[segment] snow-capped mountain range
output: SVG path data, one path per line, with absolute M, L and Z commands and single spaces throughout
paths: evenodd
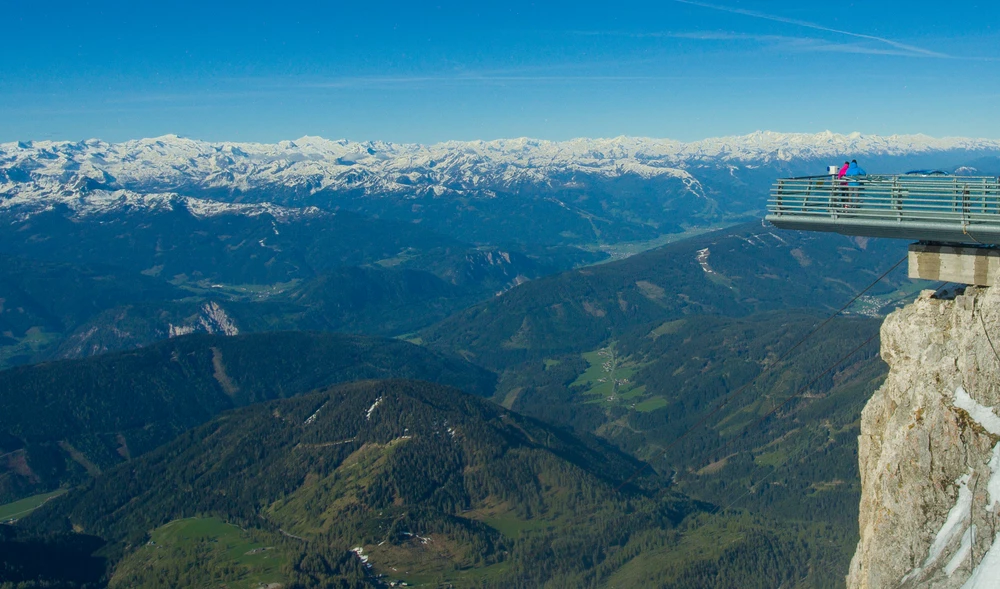
M 177 194 L 202 197 L 222 193 L 232 194 L 277 188 L 304 197 L 321 192 L 348 193 L 354 196 L 427 196 L 468 195 L 490 197 L 527 186 L 571 186 L 582 178 L 659 178 L 676 181 L 692 196 L 704 198 L 705 189 L 692 170 L 708 165 L 734 170 L 801 160 L 837 162 L 844 157 L 901 156 L 939 152 L 1000 152 L 1000 140 L 955 138 L 933 138 L 921 135 L 891 136 L 758 132 L 743 136 L 716 138 L 693 142 L 643 138 L 581 139 L 559 142 L 523 138 L 490 141 L 448 142 L 431 145 L 359 142 L 308 137 L 271 144 L 196 141 L 171 135 L 117 143 L 92 140 L 77 142 L 24 142 L 0 144 L 0 208 L 19 208 L 60 201 L 81 212 L 128 204 L 137 207 L 176 206 Z M 258 209 L 186 202 L 195 213 L 254 212 Z

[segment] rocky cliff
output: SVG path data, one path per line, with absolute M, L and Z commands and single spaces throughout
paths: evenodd
M 881 356 L 891 368 L 888 378 L 863 410 L 859 444 L 859 458 L 862 486 L 860 513 L 860 539 L 848 577 L 848 588 L 918 587 L 953 588 L 1000 587 L 1000 421 L 1000 360 L 993 346 L 1000 346 L 1000 288 L 986 289 L 970 287 L 963 292 L 935 298 L 933 291 L 923 292 L 917 301 L 889 315 L 882 328 Z

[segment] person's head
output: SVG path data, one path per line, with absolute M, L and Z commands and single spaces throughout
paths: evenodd
M 855 159 L 856 160 L 851 160 L 851 163 L 855 165 L 857 165 L 857 160 Z
M 850 162 L 846 161 L 845 160 L 844 165 L 849 165 L 849 163 Z

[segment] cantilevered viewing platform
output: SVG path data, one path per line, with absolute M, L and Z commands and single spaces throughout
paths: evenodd
M 947 176 L 942 175 L 871 175 L 850 177 L 821 176 L 781 179 L 772 187 L 766 219 L 778 228 L 836 232 L 850 235 L 909 239 L 934 242 L 1000 245 L 1000 183 L 996 177 Z
M 1000 178 L 978 176 L 952 176 L 940 174 L 907 174 L 903 175 L 873 175 L 838 178 L 834 175 L 779 179 L 772 188 L 766 219 L 775 226 L 784 229 L 835 232 L 847 235 L 909 239 L 921 242 L 910 247 L 910 277 L 991 286 L 1000 275 L 1000 230 Z

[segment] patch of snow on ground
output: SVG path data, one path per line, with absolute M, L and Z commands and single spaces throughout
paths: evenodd
M 371 568 L 373 566 L 368 562 L 369 558 L 366 554 L 365 556 L 363 547 L 358 546 L 350 550 L 357 555 L 359 559 L 367 568 Z
M 709 248 L 705 248 L 697 252 L 696 259 L 701 266 L 704 272 L 710 274 L 715 273 L 713 269 L 709 266 L 708 262 L 708 258 L 710 254 Z
M 994 412 L 992 408 L 982 405 L 977 402 L 965 391 L 964 387 L 960 386 L 955 391 L 954 406 L 964 410 L 980 425 L 990 433 L 994 435 L 1000 435 L 1000 418 Z
M 408 532 L 402 532 L 402 534 L 411 537 L 418 539 L 422 544 L 426 544 L 433 540 L 429 537 L 422 537 L 417 534 Z
M 317 408 L 315 412 L 311 415 L 304 421 L 303 425 L 308 425 L 314 422 L 317 418 L 321 410 L 325 407 L 326 403 L 324 403 L 318 408 Z
M 382 402 L 383 398 L 380 396 L 368 409 L 366 413 L 366 419 L 370 420 L 373 412 L 378 405 Z

